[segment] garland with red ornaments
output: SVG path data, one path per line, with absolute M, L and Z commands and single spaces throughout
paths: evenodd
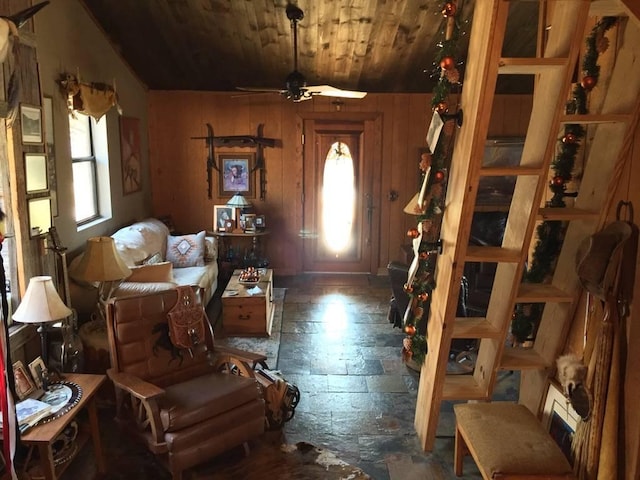
M 600 67 L 597 63 L 599 56 L 607 50 L 610 42 L 604 34 L 617 23 L 617 17 L 604 17 L 594 26 L 586 40 L 586 48 L 582 63 L 582 76 L 580 82 L 574 84 L 571 100 L 566 104 L 565 110 L 567 114 L 588 114 L 587 95 L 597 84 L 600 74 Z M 548 207 L 561 208 L 566 206 L 564 198 L 577 196 L 577 192 L 567 192 L 567 184 L 572 180 L 575 160 L 586 132 L 581 124 L 567 124 L 558 142 L 557 152 L 551 166 L 554 175 L 548 186 L 554 195 L 547 203 Z M 551 272 L 561 250 L 566 224 L 561 221 L 545 221 L 538 226 L 536 232 L 537 240 L 529 267 L 524 275 L 523 281 L 527 283 L 542 283 Z M 518 304 L 514 312 L 511 331 L 516 341 L 523 342 L 534 337 L 543 312 L 544 304 Z
M 402 357 L 405 362 L 411 360 L 419 365 L 423 362 L 427 351 L 425 310 L 429 308 L 431 293 L 435 287 L 434 273 L 440 244 L 439 237 L 449 170 L 452 155 L 455 126 L 453 119 L 446 119 L 436 146 L 429 146 L 434 154 L 422 153 L 419 166 L 421 172 L 420 185 L 422 185 L 427 174 L 426 193 L 423 203 L 416 212 L 418 228 L 410 228 L 406 235 L 412 240 L 419 239 L 420 243 L 417 252 L 417 269 L 404 286 L 404 290 L 410 297 L 409 308 L 404 317 L 402 327 L 407 336 L 403 341 Z M 442 40 L 438 44 L 440 49 L 433 64 L 439 77 L 433 92 L 431 105 L 433 111 L 443 115 L 450 111 L 450 95 L 461 88 L 458 54 L 458 46 L 461 33 L 461 29 L 457 19 L 460 9 L 456 1 L 449 1 L 442 4 L 441 11 L 443 17 L 442 30 Z

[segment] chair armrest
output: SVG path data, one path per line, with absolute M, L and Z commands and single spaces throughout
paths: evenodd
M 164 394 L 165 390 L 155 385 L 145 381 L 133 375 L 122 372 L 117 372 L 110 368 L 107 372 L 109 377 L 117 387 L 123 389 L 141 400 L 152 400 Z
M 107 373 L 110 379 L 113 381 L 116 388 L 116 417 L 123 417 L 125 408 L 124 406 L 125 402 L 122 392 L 126 392 L 137 399 L 128 406 L 139 431 L 143 431 L 150 427 L 153 440 L 156 446 L 164 443 L 163 430 L 160 415 L 160 411 L 158 403 L 158 399 L 164 395 L 165 390 L 157 386 L 128 373 L 118 372 L 112 369 L 108 369 Z
M 258 364 L 267 369 L 266 361 L 267 357 L 263 355 L 245 351 L 231 347 L 223 346 L 217 346 L 217 344 L 214 348 L 214 354 L 217 356 L 225 356 L 234 357 L 241 361 L 242 361 L 251 365 L 254 370 Z

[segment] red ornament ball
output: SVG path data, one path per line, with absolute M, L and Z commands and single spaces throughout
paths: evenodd
M 572 144 L 576 143 L 577 139 L 576 135 L 572 133 L 568 133 L 562 138 L 562 142 L 568 144 Z
M 428 254 L 425 252 L 420 252 L 419 255 L 419 259 L 422 260 L 426 260 L 428 258 Z
M 597 78 L 598 77 L 586 75 L 588 76 L 583 77 L 580 83 L 583 88 L 588 91 L 592 90 L 596 85 L 598 80 Z
M 442 12 L 442 13 L 444 17 L 448 17 L 455 16 L 455 15 L 457 11 L 457 7 L 455 3 L 451 2 L 447 2 L 444 6 Z
M 411 336 L 415 335 L 416 331 L 416 327 L 413 325 L 406 325 L 404 329 L 405 333 Z
M 434 177 L 435 181 L 439 183 L 443 181 L 445 177 L 445 175 L 443 171 L 439 170 L 434 175 Z
M 412 238 L 416 238 L 419 237 L 420 234 L 417 228 L 412 228 L 407 231 L 407 236 Z
M 552 180 L 553 185 L 557 186 L 561 186 L 565 184 L 565 179 L 561 176 L 555 176 Z
M 403 287 L 403 289 L 406 293 L 410 293 L 409 294 L 413 292 L 413 287 L 405 283 Z
M 425 302 L 429 297 L 428 293 L 424 292 L 418 295 L 418 299 L 423 302 Z
M 440 102 L 436 105 L 435 109 L 437 113 L 442 114 L 446 113 L 448 110 L 448 105 L 447 103 L 443 101 L 444 102 Z
M 450 70 L 454 68 L 455 68 L 455 62 L 454 58 L 449 56 L 444 56 L 440 61 L 440 67 L 444 70 Z

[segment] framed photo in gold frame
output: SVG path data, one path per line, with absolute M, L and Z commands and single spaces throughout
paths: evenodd
M 254 194 L 253 168 L 255 164 L 255 153 L 239 153 L 230 154 L 221 152 L 218 156 L 218 164 L 221 170 L 220 178 L 219 191 L 220 196 L 231 196 L 237 193 L 241 193 L 246 197 L 253 198 Z

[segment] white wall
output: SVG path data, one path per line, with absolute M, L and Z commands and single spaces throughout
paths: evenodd
M 147 92 L 145 87 L 111 45 L 79 0 L 54 0 L 35 16 L 35 26 L 38 60 L 40 67 L 41 94 L 53 97 L 53 109 L 57 176 L 58 216 L 53 220 L 60 234 L 62 243 L 72 251 L 84 247 L 87 237 L 110 234 L 122 225 L 149 215 L 151 207 L 151 198 L 149 177 Z M 73 192 L 66 100 L 56 82 L 62 72 L 79 73 L 81 81 L 115 84 L 124 116 L 140 118 L 142 166 L 142 191 L 124 196 L 122 192 L 121 157 L 119 134 L 119 115 L 114 107 L 99 122 L 107 121 L 112 210 L 112 218 L 80 231 L 75 226 Z

